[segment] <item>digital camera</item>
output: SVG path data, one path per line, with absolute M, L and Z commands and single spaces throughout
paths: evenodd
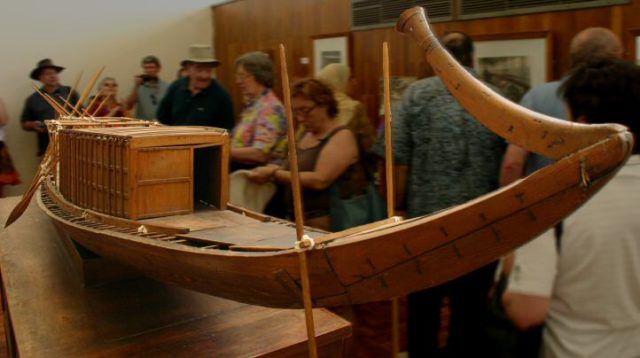
M 141 80 L 144 83 L 152 81 L 156 81 L 158 77 L 146 74 L 143 74 L 138 76 Z

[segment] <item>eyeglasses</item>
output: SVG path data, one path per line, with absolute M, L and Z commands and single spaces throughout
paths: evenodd
M 307 116 L 318 106 L 316 105 L 314 105 L 309 107 L 305 107 L 293 108 L 292 110 L 294 115 L 298 115 Z
M 242 82 L 249 78 L 251 76 L 248 74 L 238 74 L 234 76 L 236 77 L 235 78 L 236 82 Z

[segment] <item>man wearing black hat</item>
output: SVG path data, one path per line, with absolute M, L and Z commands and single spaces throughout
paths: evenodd
M 214 58 L 211 46 L 207 45 L 194 45 L 190 47 L 187 70 L 188 76 L 174 81 L 169 88 L 157 111 L 157 118 L 161 123 L 169 125 L 188 125 L 209 126 L 223 128 L 230 130 L 234 127 L 233 106 L 230 94 L 212 76 L 214 70 L 221 62 Z
M 169 85 L 158 77 L 161 70 L 161 65 L 158 57 L 151 55 L 147 55 L 141 61 L 141 66 L 144 74 L 135 76 L 135 84 L 130 95 L 127 99 L 126 103 L 127 111 L 136 106 L 135 118 L 150 120 L 156 118 L 156 112 L 159 104 L 166 92 Z
M 44 120 L 52 119 L 56 119 L 56 112 L 52 106 L 36 92 L 35 92 L 26 99 L 24 108 L 21 117 L 22 128 L 27 131 L 33 131 L 37 133 L 38 143 L 38 150 L 37 155 L 42 156 L 46 150 L 49 140 Z M 67 100 L 71 89 L 67 86 L 61 86 L 58 74 L 65 69 L 63 67 L 55 65 L 51 59 L 44 59 L 39 61 L 35 69 L 31 71 L 30 78 L 38 81 L 42 83 L 41 92 L 45 93 L 62 105 L 64 105 L 63 99 Z M 77 93 L 74 92 L 69 101 L 74 104 L 78 101 Z

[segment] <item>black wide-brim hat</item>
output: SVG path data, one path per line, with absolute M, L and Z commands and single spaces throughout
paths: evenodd
M 39 80 L 39 77 L 42 71 L 48 68 L 53 68 L 58 73 L 64 70 L 66 68 L 59 66 L 55 65 L 51 59 L 43 59 L 38 62 L 36 68 L 32 70 L 30 74 L 30 78 L 34 80 Z

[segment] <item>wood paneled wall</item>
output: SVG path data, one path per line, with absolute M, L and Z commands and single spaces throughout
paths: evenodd
M 224 63 L 217 71 L 217 76 L 233 95 L 236 108 L 240 109 L 240 95 L 234 84 L 234 59 L 245 52 L 259 50 L 271 53 L 278 73 L 280 66 L 278 44 L 283 43 L 287 50 L 288 69 L 291 80 L 310 76 L 312 72 L 311 64 L 301 64 L 300 57 L 312 58 L 312 36 L 350 32 L 350 0 L 238 0 L 233 2 L 213 8 L 216 56 Z M 595 26 L 609 27 L 621 37 L 626 47 L 627 59 L 634 59 L 634 36 L 640 33 L 640 0 L 633 0 L 632 4 L 579 10 L 441 23 L 434 24 L 433 28 L 438 35 L 453 30 L 466 32 L 473 37 L 492 37 L 498 35 L 538 32 L 548 32 L 552 41 L 549 56 L 552 80 L 559 77 L 569 68 L 568 49 L 572 35 L 585 28 Z M 427 77 L 431 72 L 416 44 L 391 28 L 352 32 L 352 68 L 356 81 L 353 96 L 367 104 L 371 118 L 377 117 L 379 102 L 379 83 L 382 73 L 382 43 L 388 40 L 390 48 L 390 71 L 392 75 Z M 276 84 L 277 93 L 281 94 L 280 84 Z

